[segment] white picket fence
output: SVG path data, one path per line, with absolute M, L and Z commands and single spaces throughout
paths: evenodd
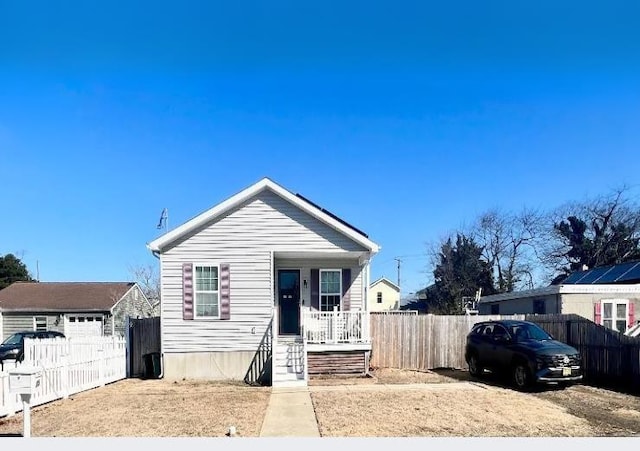
M 22 409 L 20 397 L 9 392 L 9 370 L 18 366 L 36 367 L 42 370 L 42 381 L 31 401 L 32 406 L 40 405 L 126 378 L 126 342 L 124 338 L 116 337 L 84 337 L 76 338 L 27 339 L 24 344 L 24 359 L 22 363 L 6 361 L 0 371 L 0 417 L 14 414 Z

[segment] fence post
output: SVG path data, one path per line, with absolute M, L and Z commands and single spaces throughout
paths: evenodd
M 126 316 L 125 321 L 125 329 L 124 335 L 126 342 L 125 350 L 126 368 L 126 376 L 127 378 L 131 377 L 130 358 L 131 334 L 131 329 L 130 316 Z
M 64 399 L 68 399 L 70 390 L 69 381 L 69 375 L 70 367 L 68 353 L 65 346 L 63 349 L 63 354 L 61 355 L 60 364 L 62 397 Z
M 16 412 L 16 405 L 15 398 L 17 397 L 9 392 L 9 382 L 8 371 L 5 377 L 2 377 L 2 387 L 3 401 L 8 417 L 14 416 Z M 3 365 L 3 370 L 5 369 Z
M 337 343 L 338 341 L 338 319 L 337 314 L 338 316 L 337 306 L 334 306 L 333 315 L 332 314 L 333 326 L 333 343 Z
M 100 345 L 101 349 L 98 349 L 98 383 L 100 386 L 104 386 L 105 384 L 104 369 L 104 351 L 102 348 L 102 344 Z

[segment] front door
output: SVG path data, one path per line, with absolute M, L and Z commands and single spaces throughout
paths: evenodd
M 279 315 L 279 333 L 283 335 L 299 335 L 300 331 L 300 270 L 278 270 L 278 289 Z

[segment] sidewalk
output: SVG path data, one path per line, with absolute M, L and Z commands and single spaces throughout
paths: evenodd
M 442 390 L 487 390 L 483 386 L 470 382 L 456 382 L 452 383 L 400 384 L 379 384 L 316 386 L 293 388 L 273 388 L 259 437 L 320 437 L 318 426 L 310 395 L 313 392 L 340 391 L 348 392 L 365 391 L 423 390 L 437 391 Z
M 320 437 L 320 435 L 308 387 L 302 387 L 298 388 L 273 388 L 260 434 L 260 437 Z

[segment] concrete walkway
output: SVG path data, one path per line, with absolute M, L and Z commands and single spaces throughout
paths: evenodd
M 320 437 L 318 426 L 310 395 L 311 392 L 339 391 L 350 392 L 373 391 L 418 390 L 440 391 L 445 390 L 482 390 L 487 388 L 471 382 L 455 382 L 453 383 L 406 384 L 365 384 L 322 386 L 316 386 L 289 388 L 273 388 L 260 434 L 261 437 Z
M 308 387 L 301 387 L 299 388 L 273 388 L 260 434 L 260 437 L 320 437 L 318 426 Z

